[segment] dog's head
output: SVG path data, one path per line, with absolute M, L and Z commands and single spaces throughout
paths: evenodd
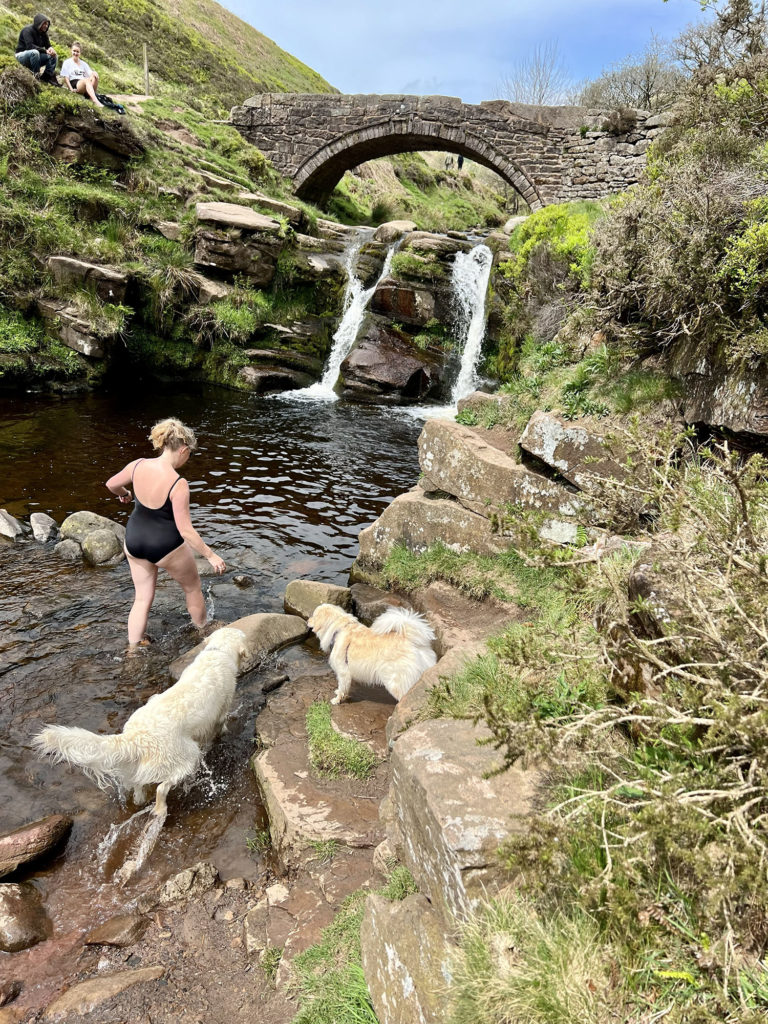
M 326 639 L 339 628 L 351 617 L 338 606 L 326 603 L 317 606 L 308 620 L 307 625 L 317 636 L 323 649 L 326 650 Z
M 247 652 L 247 645 L 245 633 L 239 629 L 231 627 L 224 627 L 212 632 L 206 644 L 206 650 L 216 650 L 224 652 L 233 657 L 238 663 Z

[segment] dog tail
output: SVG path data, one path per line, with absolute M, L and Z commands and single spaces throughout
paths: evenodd
M 434 631 L 423 616 L 414 610 L 398 607 L 388 607 L 372 624 L 370 628 L 373 633 L 380 635 L 392 633 L 403 636 L 416 646 L 429 648 L 436 638 Z
M 105 789 L 112 785 L 123 785 L 126 771 L 136 765 L 137 755 L 122 735 L 99 735 L 82 728 L 53 725 L 45 728 L 33 738 L 32 742 L 39 756 L 50 755 L 56 763 L 64 761 L 81 769 L 101 788 Z

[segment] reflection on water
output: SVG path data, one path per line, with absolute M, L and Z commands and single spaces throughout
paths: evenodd
M 395 496 L 416 482 L 418 423 L 390 411 L 337 403 L 318 407 L 257 399 L 208 388 L 193 393 L 0 398 L 0 507 L 24 520 L 35 510 L 49 513 L 60 523 L 69 513 L 86 508 L 125 523 L 130 510 L 108 495 L 103 481 L 133 457 L 152 454 L 146 438 L 154 421 L 175 414 L 196 429 L 200 448 L 183 470 L 192 490 L 192 518 L 203 538 L 228 562 L 225 577 L 204 580 L 204 590 L 217 618 L 228 620 L 258 611 L 281 611 L 286 582 L 299 576 L 343 584 L 357 551 L 357 535 Z M 56 935 L 87 927 L 120 910 L 144 888 L 204 857 L 214 860 L 225 878 L 259 870 L 245 846 L 245 836 L 260 812 L 256 788 L 246 764 L 252 750 L 253 720 L 262 699 L 258 672 L 242 680 L 226 739 L 212 747 L 204 770 L 186 793 L 171 793 L 168 819 L 145 871 L 121 891 L 99 859 L 98 846 L 136 810 L 101 792 L 79 772 L 34 758 L 29 739 L 44 723 L 76 724 L 100 732 L 117 732 L 134 709 L 169 683 L 167 663 L 198 640 L 188 623 L 179 589 L 162 579 L 148 627 L 156 642 L 138 658 L 125 659 L 126 619 L 133 593 L 127 565 L 102 570 L 61 562 L 48 547 L 27 543 L 0 547 L 0 832 L 52 812 L 71 814 L 76 822 L 65 852 L 30 877 L 43 890 Z M 319 668 L 317 656 L 297 649 L 282 656 L 285 662 Z M 34 954 L 13 955 L 15 976 Z M 117 859 L 125 853 L 115 831 L 109 850 Z

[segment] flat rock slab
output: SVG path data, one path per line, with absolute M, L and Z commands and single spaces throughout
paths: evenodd
M 33 860 L 59 845 L 70 832 L 73 822 L 70 817 L 54 814 L 22 826 L 12 831 L 0 835 L 0 876 L 7 874 L 14 870 L 21 864 Z
M 278 233 L 282 230 L 280 222 L 272 218 L 256 212 L 249 207 L 236 204 L 219 202 L 197 203 L 196 208 L 196 214 L 199 222 L 224 227 L 230 227 L 252 231 L 272 233 Z
M 536 811 L 535 803 L 540 781 L 539 772 L 512 768 L 501 775 L 483 777 L 499 765 L 499 755 L 489 746 L 478 746 L 478 741 L 488 738 L 491 733 L 468 722 L 444 719 L 415 723 L 397 739 L 392 750 L 390 799 L 398 833 L 398 852 L 422 891 L 447 922 L 466 917 L 481 898 L 503 880 L 496 853 L 501 842 L 510 835 L 523 829 Z
M 447 937 L 445 924 L 422 894 L 411 895 L 401 902 L 390 902 L 378 895 L 372 894 L 367 899 L 361 930 L 362 964 L 374 1008 L 379 1024 L 444 1024 L 447 1018 L 446 995 L 455 947 Z
M 265 656 L 304 638 L 310 633 L 305 621 L 299 616 L 273 613 L 258 613 L 235 620 L 227 625 L 242 630 L 246 636 L 247 654 L 241 659 L 239 675 L 245 674 L 257 665 Z M 169 670 L 172 679 L 176 681 L 184 670 L 205 647 L 205 641 L 170 663 Z
M 473 551 L 484 556 L 504 553 L 509 547 L 509 540 L 494 532 L 487 518 L 468 509 L 456 500 L 428 496 L 423 486 L 419 484 L 396 498 L 372 525 L 363 529 L 359 534 L 360 562 L 363 566 L 381 566 L 397 544 L 402 542 L 412 553 L 422 553 L 439 540 L 451 549 L 460 552 Z
M 375 619 L 391 607 L 413 608 L 410 601 L 402 596 L 364 583 L 355 583 L 350 587 L 352 611 L 355 616 L 366 625 L 370 626 Z
M 336 605 L 345 610 L 349 610 L 350 602 L 350 592 L 349 588 L 316 581 L 298 579 L 290 582 L 286 588 L 284 600 L 284 608 L 286 613 L 300 616 L 306 620 L 310 617 L 318 605 L 325 603 Z
M 265 748 L 251 760 L 268 812 L 273 846 L 284 869 L 304 862 L 311 853 L 311 844 L 331 840 L 352 848 L 373 848 L 384 838 L 379 816 L 379 805 L 387 787 L 387 764 L 381 764 L 370 780 L 328 779 L 315 776 L 310 766 L 305 721 L 307 708 L 318 699 L 329 699 L 335 688 L 334 677 L 303 677 L 285 685 L 257 718 L 257 737 Z M 385 725 L 392 708 L 387 694 L 381 690 L 382 702 L 356 699 L 358 692 L 353 689 L 351 702 L 333 708 L 333 723 L 340 731 L 369 742 L 380 754 L 385 750 Z
M 87 933 L 84 939 L 85 945 L 108 945 L 122 948 L 134 945 L 143 935 L 149 924 L 148 918 L 137 914 L 127 914 L 114 917 Z
M 165 972 L 164 967 L 154 966 L 93 978 L 75 985 L 49 1005 L 46 1009 L 43 1020 L 53 1022 L 61 1020 L 70 1014 L 81 1015 L 89 1013 L 108 1000 L 137 984 L 155 981 L 162 977 Z

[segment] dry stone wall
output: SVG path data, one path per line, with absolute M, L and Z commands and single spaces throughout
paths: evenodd
M 311 201 L 328 195 L 345 171 L 368 160 L 400 152 L 436 149 L 459 153 L 494 170 L 522 195 L 532 208 L 577 199 L 595 199 L 623 190 L 640 179 L 650 141 L 664 129 L 663 118 L 644 111 L 624 112 L 617 133 L 615 112 L 577 107 L 545 107 L 516 104 L 498 100 L 470 106 L 453 97 L 393 95 L 260 94 L 231 109 L 230 122 L 271 160 L 280 172 L 293 179 L 296 193 Z

